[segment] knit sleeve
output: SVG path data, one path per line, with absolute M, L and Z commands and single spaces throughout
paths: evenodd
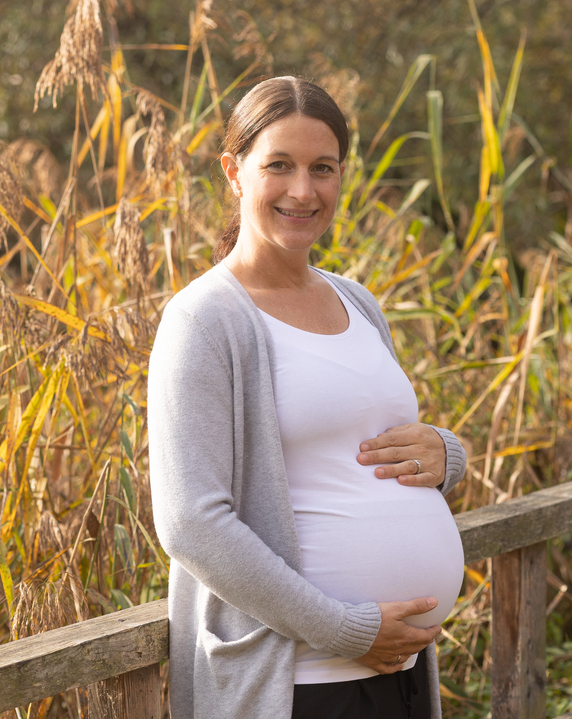
M 150 360 L 148 390 L 148 415 L 151 486 L 156 532 L 165 551 L 214 595 L 282 635 L 297 640 L 303 640 L 315 648 L 353 658 L 366 654 L 377 635 L 381 620 L 379 606 L 372 602 L 357 605 L 345 604 L 328 597 L 306 580 L 239 518 L 237 488 L 233 484 L 234 448 L 241 430 L 233 420 L 238 396 L 233 390 L 240 378 L 205 326 L 182 309 L 172 306 L 165 311 Z M 272 510 L 270 506 L 261 519 L 272 523 Z M 259 452 L 272 451 L 262 443 Z
M 444 496 L 463 478 L 466 467 L 466 453 L 457 437 L 450 430 L 429 425 L 440 435 L 444 443 L 446 452 L 446 464 L 445 479 L 442 484 L 438 487 Z

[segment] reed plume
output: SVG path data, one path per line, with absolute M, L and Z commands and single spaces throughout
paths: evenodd
M 81 621 L 85 618 L 83 615 L 77 616 L 77 610 L 74 605 L 72 593 L 66 588 L 62 589 L 59 583 L 48 582 L 44 583 L 22 581 L 19 588 L 19 594 L 11 624 L 11 636 L 13 640 L 20 639 Z M 84 600 L 80 582 L 74 577 L 73 581 L 76 589 Z
M 101 55 L 103 36 L 98 0 L 79 0 L 75 13 L 65 24 L 60 40 L 60 46 L 54 58 L 44 68 L 36 86 L 34 111 L 37 110 L 40 99 L 47 95 L 52 95 L 53 107 L 57 107 L 57 98 L 67 86 L 76 82 L 81 91 L 88 84 L 93 97 L 97 97 L 98 89 L 106 93 L 105 77 L 103 72 Z
M 19 221 L 22 210 L 22 189 L 17 169 L 14 164 L 11 153 L 2 145 L 0 149 L 0 204 L 11 218 L 17 222 Z M 0 214 L 0 241 L 4 246 L 5 250 L 8 251 L 7 240 L 7 233 L 10 223 L 4 216 Z
M 133 286 L 143 294 L 148 290 L 149 258 L 143 233 L 139 223 L 140 211 L 124 197 L 119 204 L 114 225 L 115 245 L 114 254 L 119 270 L 129 285 Z
M 144 149 L 146 176 L 148 183 L 155 192 L 159 192 L 161 187 L 165 182 L 172 165 L 171 159 L 174 155 L 174 144 L 171 136 L 166 127 L 165 116 L 160 104 L 152 93 L 143 90 L 138 93 L 136 104 L 141 116 L 151 115 L 151 122 Z
M 21 136 L 9 144 L 8 149 L 13 162 L 20 170 L 22 183 L 26 186 L 36 195 L 45 195 L 53 199 L 58 195 L 61 187 L 62 173 L 59 164 L 50 150 L 38 141 Z

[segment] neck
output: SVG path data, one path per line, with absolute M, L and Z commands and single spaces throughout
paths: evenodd
M 258 289 L 301 289 L 311 283 L 313 278 L 308 266 L 309 251 L 305 250 L 297 251 L 291 251 L 271 245 L 254 246 L 241 240 L 240 234 L 236 245 L 225 259 L 225 263 L 239 281 L 245 286 Z

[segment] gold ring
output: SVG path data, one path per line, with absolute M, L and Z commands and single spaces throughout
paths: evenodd
M 396 665 L 400 663 L 402 656 L 403 655 L 399 654 L 397 659 L 393 662 L 388 663 L 391 665 Z
M 415 462 L 417 468 L 415 474 L 418 474 L 421 470 L 421 465 L 419 460 L 415 459 L 411 460 L 414 462 Z

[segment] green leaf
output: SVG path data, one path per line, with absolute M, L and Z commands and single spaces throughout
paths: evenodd
M 429 134 L 422 132 L 410 132 L 400 136 L 393 141 L 378 163 L 361 196 L 358 202 L 357 209 L 361 209 L 369 197 L 376 184 L 391 165 L 395 157 L 402 146 L 408 139 L 429 139 Z
M 137 416 L 140 416 L 141 412 L 140 408 L 130 396 L 124 392 L 122 394 L 122 398 L 130 405 L 134 412 Z
M 131 608 L 134 606 L 131 600 L 121 590 L 117 589 L 111 589 L 111 593 L 112 597 L 115 601 L 120 609 L 126 609 Z
M 90 587 L 87 591 L 88 595 L 92 600 L 97 601 L 101 605 L 103 609 L 106 614 L 117 612 L 117 608 L 114 604 L 101 594 L 92 588 Z M 112 592 L 117 590 L 111 590 Z
M 505 201 L 515 188 L 521 177 L 531 165 L 535 162 L 537 158 L 536 154 L 532 154 L 523 160 L 505 181 L 504 197 Z
M 121 443 L 128 457 L 133 463 L 134 457 L 132 445 L 130 439 L 128 435 L 124 430 L 120 430 L 119 434 L 120 434 Z
M 132 513 L 135 514 L 137 509 L 136 493 L 135 493 L 128 470 L 124 467 L 121 467 L 119 471 L 120 471 L 120 478 L 121 484 L 125 492 L 129 507 Z
M 168 565 L 161 553 L 159 547 L 154 543 L 145 527 L 141 521 L 141 520 L 134 516 L 133 518 L 142 534 L 155 555 L 159 563 L 162 565 L 166 572 L 170 571 Z M 129 507 L 120 499 L 109 495 L 110 500 L 115 502 L 129 511 Z
M 428 115 L 428 126 L 435 178 L 438 193 L 441 205 L 449 231 L 454 231 L 454 224 L 452 219 L 448 202 L 444 191 L 442 169 L 443 169 L 442 146 L 442 131 L 443 99 L 441 91 L 427 91 Z
M 394 103 L 387 118 L 376 134 L 372 141 L 368 150 L 367 157 L 371 155 L 383 135 L 386 131 L 405 100 L 413 88 L 421 74 L 429 64 L 434 59 L 434 55 L 424 54 L 417 57 L 410 67 L 399 94 Z
M 521 72 L 526 37 L 526 33 L 523 32 L 520 40 L 519 45 L 512 67 L 508 84 L 503 101 L 498 120 L 498 128 L 499 138 L 502 143 L 509 127 Z
M 126 529 L 122 524 L 115 524 L 114 528 L 115 544 L 125 570 L 131 573 L 135 571 L 135 562 L 131 542 Z

